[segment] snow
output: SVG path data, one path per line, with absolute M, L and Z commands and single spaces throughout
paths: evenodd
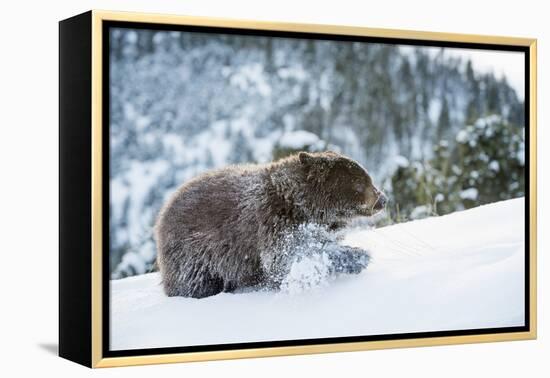
M 396 163 L 398 167 L 405 168 L 409 166 L 409 160 L 405 157 L 401 155 L 396 155 L 394 158 L 394 162 Z
M 302 66 L 296 66 L 290 68 L 286 67 L 284 68 L 280 68 L 277 72 L 277 73 L 280 77 L 284 79 L 293 78 L 299 81 L 302 81 L 307 79 L 308 75 L 307 73 Z
M 146 162 L 130 161 L 126 172 L 110 181 L 111 222 L 116 223 L 120 222 L 126 225 L 119 232 L 112 234 L 111 238 L 123 245 L 127 243 L 130 247 L 112 272 L 113 278 L 120 278 L 122 273 L 132 268 L 134 272 L 139 274 L 147 271 L 146 262 L 154 259 L 155 249 L 152 239 L 151 221 L 156 214 L 157 209 L 153 209 L 148 205 L 155 187 L 162 178 L 167 175 L 169 168 L 167 161 L 159 159 Z
M 271 93 L 271 88 L 265 79 L 264 70 L 261 64 L 256 63 L 254 64 L 247 65 L 241 68 L 240 72 L 231 77 L 231 84 L 239 87 L 241 90 L 246 91 L 252 87 L 257 89 L 259 93 L 263 96 L 269 96 Z
M 279 141 L 279 145 L 282 147 L 294 149 L 301 149 L 307 146 L 313 146 L 317 145 L 321 141 L 319 137 L 313 133 L 303 130 L 295 130 L 297 131 L 286 132 L 282 135 Z
M 437 124 L 437 122 L 441 113 L 442 106 L 442 102 L 440 98 L 433 98 L 430 102 L 429 104 L 428 113 L 429 118 L 432 123 Z
M 281 284 L 281 290 L 283 293 L 296 294 L 304 292 L 313 289 L 320 288 L 329 284 L 329 271 L 328 267 L 329 263 L 329 259 L 327 254 L 321 253 L 311 255 L 294 262 L 291 266 L 290 271 Z
M 475 127 L 479 129 L 483 129 L 492 127 L 496 124 L 502 123 L 502 119 L 503 118 L 498 115 L 493 114 L 488 116 L 477 119 L 475 123 Z
M 146 265 L 145 264 L 144 259 L 140 258 L 140 256 L 134 252 L 129 252 L 123 255 L 122 260 L 117 268 L 121 270 L 129 269 L 130 267 L 134 269 L 141 274 L 145 273 L 146 269 Z
M 456 141 L 460 143 L 465 143 L 468 139 L 468 135 L 469 135 L 466 129 L 463 129 L 458 132 L 456 137 Z
M 518 326 L 524 325 L 524 199 L 520 198 L 492 204 L 440 217 L 434 217 L 372 230 L 360 226 L 346 230 L 342 243 L 369 250 L 373 261 L 362 274 L 336 277 L 327 284 L 304 290 L 272 292 L 254 291 L 236 294 L 224 293 L 202 299 L 166 297 L 163 293 L 158 272 L 111 281 L 111 350 L 313 338 Z M 293 278 L 309 280 L 308 273 L 320 268 L 321 259 L 317 259 L 312 266 L 303 265 L 294 267 Z
M 426 205 L 422 205 L 414 208 L 411 213 L 410 216 L 411 219 L 417 219 L 424 218 L 430 215 L 430 213 L 431 207 Z
M 475 200 L 477 199 L 478 195 L 478 190 L 475 188 L 467 188 L 469 189 L 462 190 L 459 194 L 459 195 L 462 199 Z
M 488 166 L 489 169 L 495 172 L 498 172 L 500 170 L 500 166 L 498 162 L 499 161 L 494 160 L 490 162 Z
M 523 143 L 522 143 L 516 157 L 518 161 L 519 161 L 522 166 L 525 165 L 525 148 Z
M 515 90 L 520 99 L 524 97 L 525 85 L 525 60 L 524 53 L 520 52 L 487 50 L 485 49 L 476 49 L 428 47 L 424 46 L 421 49 L 434 57 L 441 53 L 446 58 L 459 58 L 464 62 L 470 60 L 475 71 L 482 73 L 492 73 L 501 78 L 506 78 L 509 83 Z M 414 50 L 411 46 L 399 45 L 400 51 L 410 56 L 414 56 Z

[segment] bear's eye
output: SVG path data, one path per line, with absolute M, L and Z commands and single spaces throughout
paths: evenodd
M 360 192 L 358 193 L 363 193 L 365 189 L 365 185 L 363 183 L 357 182 L 353 185 L 355 191 Z

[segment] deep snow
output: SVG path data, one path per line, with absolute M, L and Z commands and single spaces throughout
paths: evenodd
M 346 231 L 343 244 L 369 249 L 372 259 L 370 266 L 359 275 L 342 276 L 308 290 L 273 292 L 224 293 L 204 299 L 168 298 L 163 294 L 158 273 L 149 274 L 111 281 L 111 350 L 329 337 L 516 326 L 524 324 L 524 198 L 501 202 L 447 215 L 372 230 L 357 227 Z

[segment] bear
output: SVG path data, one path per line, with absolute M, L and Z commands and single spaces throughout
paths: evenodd
M 385 209 L 386 197 L 374 184 L 367 170 L 351 158 L 332 151 L 320 152 L 301 152 L 271 163 L 235 165 L 207 172 L 190 180 L 177 189 L 160 210 L 154 228 L 157 251 L 157 266 L 160 272 L 164 291 L 167 296 L 202 298 L 225 292 L 233 292 L 251 288 L 277 289 L 288 266 L 288 256 L 282 256 L 280 251 L 286 235 L 304 224 L 317 224 L 331 231 L 342 229 L 353 217 L 371 216 Z M 367 266 L 369 258 L 367 252 L 357 248 L 343 246 L 329 249 L 330 273 L 358 273 Z

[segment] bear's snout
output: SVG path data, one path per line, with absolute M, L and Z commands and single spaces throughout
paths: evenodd
M 387 202 L 387 197 L 381 192 L 380 192 L 374 206 L 375 211 L 376 210 L 380 210 L 384 209 Z

